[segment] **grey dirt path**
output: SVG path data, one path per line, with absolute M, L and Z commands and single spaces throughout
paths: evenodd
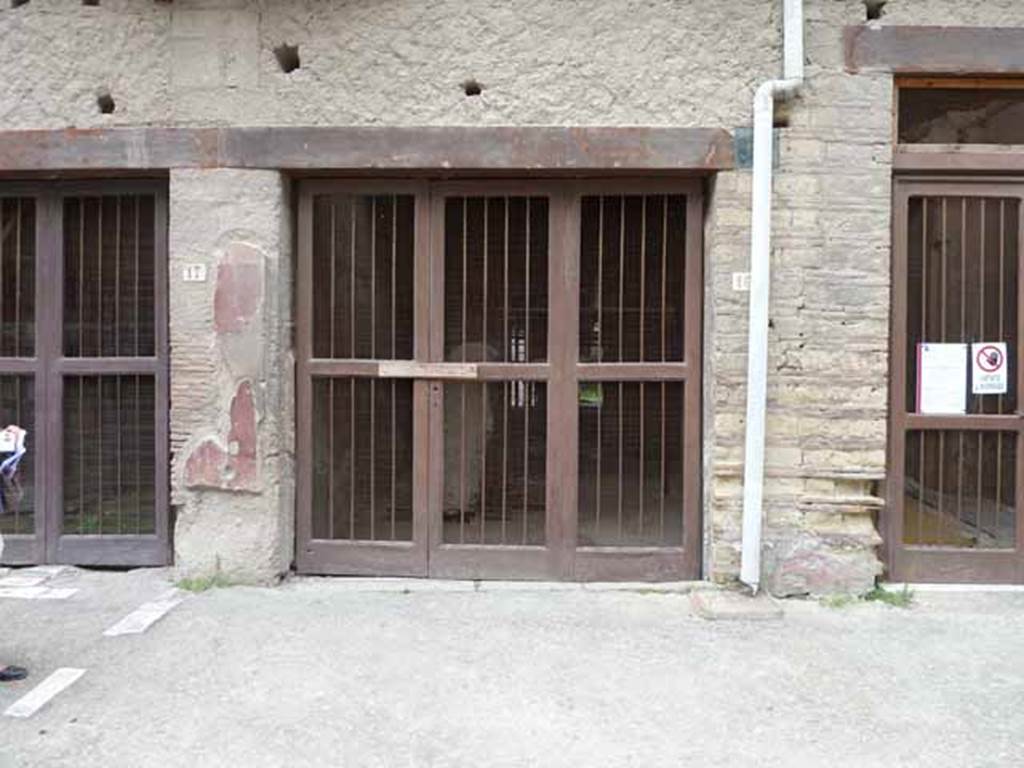
M 87 675 L 27 721 L 0 717 L 0 766 L 159 766 L 346 766 L 929 766 L 1015 766 L 1024 760 L 1024 594 L 921 594 L 911 610 L 862 603 L 839 609 L 790 600 L 781 621 L 709 622 L 692 616 L 688 595 L 645 591 L 537 590 L 400 585 L 302 578 L 276 588 L 226 588 L 193 595 L 143 635 L 103 638 L 102 630 L 169 587 L 161 571 L 122 573 L 73 572 L 60 578 L 81 591 L 66 601 L 0 600 L 0 653 L 33 669 L 28 685 L 0 687 L 1 710 L 58 666 L 84 667 Z

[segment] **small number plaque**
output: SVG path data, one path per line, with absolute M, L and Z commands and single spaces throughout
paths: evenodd
M 207 278 L 207 265 L 199 263 L 185 265 L 183 269 L 183 282 L 206 282 Z

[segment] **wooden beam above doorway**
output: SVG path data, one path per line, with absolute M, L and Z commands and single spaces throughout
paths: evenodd
M 848 72 L 885 71 L 901 74 L 995 75 L 1024 75 L 1024 28 L 911 26 L 881 26 L 857 25 L 844 28 L 845 67 Z
M 582 174 L 601 172 L 710 172 L 734 167 L 733 142 L 728 130 L 712 128 L 655 127 L 353 127 L 128 128 L 0 131 L 0 174 L 51 172 L 128 171 L 163 170 L 173 168 L 233 168 L 370 172 L 513 172 L 520 171 Z

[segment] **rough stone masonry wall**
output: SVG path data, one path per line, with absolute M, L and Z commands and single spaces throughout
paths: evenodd
M 495 124 L 749 126 L 753 88 L 781 71 L 781 0 L 551 2 L 547 0 L 394 0 L 387 3 L 248 0 L 101 0 L 100 6 L 84 6 L 76 0 L 34 0 L 17 8 L 0 8 L 0 129 L 170 124 L 189 125 Z M 878 511 L 877 483 L 885 473 L 892 82 L 888 75 L 843 72 L 841 27 L 866 20 L 862 0 L 806 0 L 808 81 L 799 98 L 786 107 L 790 127 L 778 131 L 769 370 L 767 584 L 776 593 L 864 590 L 880 569 L 873 518 Z M 290 361 L 281 341 L 286 314 L 289 209 L 277 174 L 208 171 L 171 174 L 171 266 L 172 420 L 178 563 L 199 570 L 217 566 L 258 579 L 285 566 L 290 553 Z M 731 273 L 748 269 L 750 171 L 740 169 L 710 180 L 706 228 L 705 569 L 713 579 L 733 579 L 738 569 L 747 295 L 731 290 Z M 1024 25 L 1024 3 L 1016 1 L 889 0 L 879 24 Z M 215 275 L 263 260 L 263 302 L 238 326 L 216 320 Z M 209 284 L 181 284 L 179 267 L 197 261 L 211 266 Z M 286 74 L 273 53 L 282 43 L 297 47 L 299 67 Z M 264 334 L 258 361 L 248 360 L 237 338 Z M 480 96 L 466 97 L 462 83 L 473 78 L 483 87 Z M 96 96 L 109 92 L 115 110 L 103 115 Z

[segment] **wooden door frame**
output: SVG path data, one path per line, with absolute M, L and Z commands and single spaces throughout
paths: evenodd
M 338 360 L 313 358 L 313 199 L 320 194 L 409 195 L 414 196 L 414 279 L 413 286 L 414 318 L 413 363 L 429 363 L 430 295 L 421 285 L 429 276 L 429 192 L 425 182 L 404 180 L 334 180 L 311 179 L 299 181 L 297 191 L 298 207 L 297 256 L 295 293 L 296 339 L 296 566 L 299 571 L 332 574 L 379 576 L 427 576 L 429 453 L 421 448 L 428 434 L 430 409 L 429 394 L 430 380 L 413 374 L 413 502 L 412 535 L 410 541 L 368 541 L 313 538 L 313 471 L 312 382 L 318 376 L 379 377 L 379 362 L 362 359 Z M 338 552 L 343 552 L 344 562 L 339 562 Z
M 572 180 L 480 178 L 452 181 L 381 179 L 305 179 L 298 183 L 296 315 L 296 410 L 297 418 L 296 561 L 299 571 L 337 574 L 434 576 L 452 578 L 526 578 L 640 580 L 700 577 L 702 529 L 702 445 L 703 189 L 700 178 L 650 178 Z M 545 196 L 549 202 L 548 261 L 548 351 L 544 363 L 477 363 L 477 381 L 523 379 L 547 382 L 546 489 L 546 541 L 541 547 L 442 543 L 441 508 L 443 504 L 443 381 L 461 379 L 453 372 L 449 377 L 444 360 L 444 196 L 528 195 Z M 319 361 L 312 359 L 312 196 L 339 192 L 416 195 L 415 359 L 409 375 L 417 378 L 414 400 L 414 488 L 413 542 L 393 543 L 312 539 L 312 378 L 317 375 L 377 376 L 379 367 L 372 361 Z M 670 194 L 686 195 L 685 362 L 679 363 L 580 364 L 579 358 L 580 220 L 583 195 Z M 582 376 L 607 380 L 685 382 L 683 453 L 684 457 L 683 542 L 679 547 L 577 547 L 578 457 L 578 384 Z
M 1019 405 L 1017 415 L 928 415 L 908 413 L 906 403 L 906 377 L 908 274 L 908 207 L 910 198 L 915 196 L 1016 197 L 1020 200 L 1018 222 L 1017 351 L 1018 360 L 1024 345 L 1024 211 L 1024 179 L 977 176 L 943 176 L 908 175 L 895 177 L 893 182 L 891 323 L 889 348 L 890 362 L 888 440 L 884 549 L 888 578 L 903 582 L 978 582 L 1015 583 L 1024 580 L 1024 450 L 1024 426 Z M 939 546 L 903 546 L 903 529 L 906 431 L 923 428 L 1016 432 L 1016 478 L 1015 501 L 1017 517 L 1015 549 L 973 549 Z M 1019 399 L 1024 391 L 1024 365 L 1018 364 L 1016 386 Z
M 168 196 L 166 179 L 0 182 L 0 196 L 34 197 L 36 208 L 35 315 L 35 357 L 0 359 L 0 374 L 33 374 L 35 383 L 35 426 L 28 439 L 35 440 L 35 532 L 33 536 L 5 536 L 5 562 L 25 563 L 46 562 L 86 565 L 164 565 L 170 562 L 169 501 L 169 367 L 168 316 Z M 154 196 L 154 356 L 150 358 L 106 357 L 65 357 L 63 347 L 64 294 L 63 209 L 65 197 L 147 194 Z M 63 534 L 63 377 L 73 375 L 140 374 L 154 376 L 155 408 L 154 418 L 155 460 L 154 534 L 131 535 L 109 534 Z

